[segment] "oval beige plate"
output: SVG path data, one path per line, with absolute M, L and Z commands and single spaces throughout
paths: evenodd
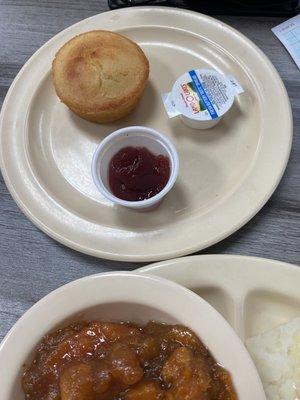
M 251 257 L 232 255 L 202 255 L 181 258 L 157 263 L 138 269 L 140 273 L 150 274 L 166 278 L 182 285 L 195 292 L 203 298 L 222 314 L 243 341 L 251 337 L 262 333 L 277 326 L 288 322 L 295 318 L 300 316 L 300 267 L 273 260 Z
M 239 32 L 216 20 L 200 14 L 169 8 L 144 7 L 104 13 L 80 22 L 58 34 L 33 55 L 20 72 L 9 90 L 2 109 L 0 125 L 0 155 L 2 172 L 6 183 L 13 197 L 24 213 L 41 229 L 55 239 L 72 248 L 98 257 L 128 261 L 147 261 L 171 258 L 205 248 L 228 236 L 248 221 L 266 202 L 276 187 L 284 171 L 289 155 L 292 136 L 292 123 L 290 105 L 284 86 L 273 66 L 259 49 Z M 150 81 L 138 107 L 131 116 L 116 123 L 103 126 L 87 122 L 73 115 L 56 97 L 51 80 L 51 63 L 55 53 L 68 39 L 82 32 L 98 28 L 118 31 L 138 42 L 150 60 L 151 70 Z M 100 140 L 113 130 L 127 125 L 146 125 L 158 130 L 170 137 L 178 149 L 180 160 L 180 172 L 176 186 L 161 205 L 154 211 L 143 214 L 114 206 L 98 193 L 91 179 L 90 166 L 93 152 Z M 214 68 L 221 72 L 234 75 L 246 91 L 236 99 L 233 109 L 216 127 L 205 132 L 188 129 L 177 119 L 168 119 L 161 101 L 161 94 L 170 90 L 175 79 L 190 68 Z

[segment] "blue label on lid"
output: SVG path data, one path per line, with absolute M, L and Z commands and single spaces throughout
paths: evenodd
M 195 71 L 196 70 L 192 70 L 188 72 L 194 84 L 197 94 L 201 100 L 202 100 L 206 107 L 212 119 L 215 119 L 219 117 L 207 93 L 203 87 Z

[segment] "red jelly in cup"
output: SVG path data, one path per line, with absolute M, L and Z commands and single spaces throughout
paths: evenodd
M 166 185 L 170 176 L 170 162 L 169 157 L 161 154 L 156 156 L 145 147 L 130 147 L 123 148 L 116 153 L 111 160 L 109 166 L 109 185 L 112 192 L 115 196 L 121 199 L 131 201 L 139 201 L 151 198 L 160 192 Z
M 174 185 L 178 175 L 179 167 L 179 161 L 176 149 L 170 140 L 165 136 L 151 128 L 140 126 L 132 126 L 117 130 L 102 140 L 97 147 L 93 155 L 91 172 L 94 183 L 104 198 L 117 205 L 126 207 L 137 210 L 150 210 L 157 206 Z

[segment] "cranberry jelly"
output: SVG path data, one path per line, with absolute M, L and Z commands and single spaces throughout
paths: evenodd
M 111 160 L 109 166 L 109 185 L 112 192 L 118 198 L 129 201 L 139 201 L 153 197 L 161 191 L 166 185 L 170 176 L 170 161 L 168 157 L 163 155 L 156 155 L 152 153 L 145 147 L 125 147 L 115 154 Z

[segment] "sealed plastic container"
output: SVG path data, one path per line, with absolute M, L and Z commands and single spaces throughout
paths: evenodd
M 232 84 L 226 75 L 221 74 L 215 70 L 207 69 L 198 69 L 187 72 L 178 78 L 174 84 L 171 92 L 165 97 L 164 101 L 165 107 L 170 117 L 180 115 L 183 122 L 191 128 L 200 129 L 207 129 L 215 126 L 230 109 L 233 104 L 235 95 Z

